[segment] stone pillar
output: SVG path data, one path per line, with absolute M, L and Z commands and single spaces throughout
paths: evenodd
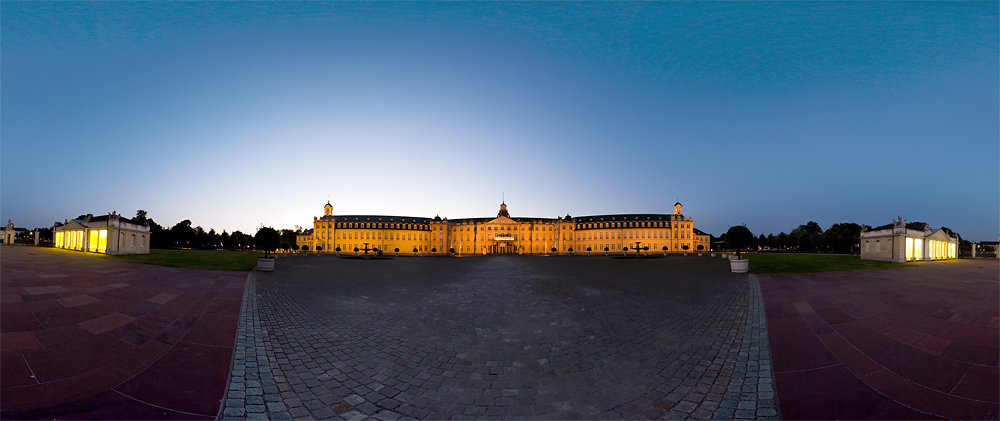
M 976 243 L 974 242 L 972 242 L 972 258 L 975 259 L 976 255 Z
M 34 245 L 37 247 L 39 244 L 39 230 L 36 229 L 34 233 Z

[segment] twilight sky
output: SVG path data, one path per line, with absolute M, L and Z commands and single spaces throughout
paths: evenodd
M 895 216 L 952 228 L 968 240 L 995 240 L 1000 230 L 1000 45 L 997 3 L 756 2 L 650 3 L 238 3 L 52 3 L 0 2 L 0 217 L 23 227 L 45 227 L 80 214 L 116 211 L 130 217 L 140 208 L 168 228 L 184 218 L 207 229 L 254 233 L 262 224 L 279 228 L 310 225 L 329 198 L 336 214 L 371 214 L 459 218 L 494 216 L 504 192 L 512 217 L 541 217 L 614 213 L 668 213 L 678 197 L 699 229 L 718 235 L 743 222 L 756 234 L 786 232 L 813 219 L 826 229 L 834 223 L 888 224 Z

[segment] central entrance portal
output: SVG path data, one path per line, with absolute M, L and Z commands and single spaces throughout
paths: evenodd
M 516 253 L 516 247 L 512 244 L 508 242 L 494 242 L 490 247 L 490 254 L 512 254 Z

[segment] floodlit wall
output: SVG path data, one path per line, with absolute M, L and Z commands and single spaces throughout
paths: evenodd
M 867 260 L 874 260 L 898 262 L 911 262 L 956 259 L 958 246 L 957 239 L 948 236 L 939 230 L 932 233 L 916 230 L 906 229 L 901 232 L 893 233 L 891 228 L 884 230 L 861 232 L 861 258 Z
M 133 254 L 149 254 L 150 234 L 148 227 L 118 221 L 110 219 L 91 222 L 86 220 L 73 220 L 53 228 L 54 247 L 62 249 L 112 255 Z
M 357 221 L 355 216 L 335 217 L 328 204 L 324 209 L 324 218 L 315 218 L 312 231 L 297 236 L 297 243 L 314 252 L 319 245 L 324 253 L 334 253 L 339 246 L 342 253 L 352 253 L 355 247 L 362 249 L 366 246 L 392 254 L 397 247 L 401 254 L 412 254 L 415 247 L 419 254 L 446 253 L 453 248 L 457 254 L 514 253 L 523 254 L 549 254 L 554 247 L 560 253 L 585 253 L 588 246 L 596 253 L 607 247 L 613 252 L 621 252 L 623 247 L 634 248 L 637 241 L 651 253 L 662 253 L 664 245 L 670 253 L 683 252 L 686 245 L 688 252 L 697 252 L 699 244 L 705 250 L 710 250 L 710 235 L 696 233 L 691 216 L 681 215 L 679 203 L 674 214 L 642 215 L 609 215 L 568 219 L 495 217 L 429 221 L 425 218 L 381 216 L 367 217 Z M 506 206 L 500 210 L 506 216 Z

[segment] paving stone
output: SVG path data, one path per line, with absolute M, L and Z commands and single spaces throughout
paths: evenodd
M 593 257 L 568 261 L 505 257 L 457 259 L 401 259 L 364 266 L 353 260 L 324 256 L 314 260 L 282 260 L 274 273 L 254 273 L 245 290 L 238 340 L 247 345 L 234 361 L 226 408 L 256 405 L 259 414 L 299 417 L 389 420 L 401 418 L 430 419 L 471 417 L 608 418 L 710 418 L 743 416 L 737 410 L 773 409 L 773 383 L 762 300 L 755 276 L 728 274 L 728 262 L 720 260 L 644 259 L 637 262 Z M 605 279 L 627 279 L 628 288 L 607 284 Z M 327 273 L 339 273 L 332 281 Z

